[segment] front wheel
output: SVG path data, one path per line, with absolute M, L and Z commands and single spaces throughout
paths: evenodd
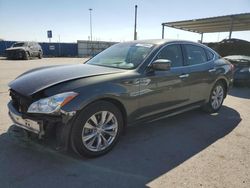
M 103 101 L 99 101 L 91 104 L 79 113 L 73 125 L 71 136 L 71 144 L 74 150 L 82 156 L 95 157 L 102 155 L 106 153 L 112 149 L 117 142 L 120 136 L 121 131 L 123 127 L 123 120 L 122 115 L 119 109 L 113 104 L 109 102 Z
M 205 110 L 211 113 L 214 113 L 218 111 L 221 107 L 223 103 L 225 94 L 225 88 L 222 82 L 217 82 L 213 88 L 210 94 L 210 98 L 208 103 L 205 106 Z
M 40 51 L 38 55 L 38 58 L 41 59 L 42 59 L 43 55 L 41 51 Z

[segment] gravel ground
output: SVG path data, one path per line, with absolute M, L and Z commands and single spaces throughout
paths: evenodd
M 73 155 L 58 152 L 28 139 L 24 135 L 14 131 L 13 125 L 7 114 L 7 109 L 6 105 L 9 99 L 7 83 L 23 72 L 35 67 L 59 64 L 83 63 L 86 59 L 74 58 L 45 58 L 41 60 L 37 59 L 26 61 L 11 61 L 0 58 L 0 165 L 0 187 L 83 187 L 182 187 L 201 187 L 250 188 L 250 88 L 232 88 L 219 113 L 210 115 L 198 110 L 192 111 L 152 123 L 130 127 L 115 148 L 105 156 L 93 159 L 81 159 Z

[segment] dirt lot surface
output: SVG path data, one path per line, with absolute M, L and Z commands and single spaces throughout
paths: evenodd
M 86 59 L 74 58 L 45 58 L 41 60 L 36 59 L 27 61 L 11 61 L 0 58 L 0 182 L 0 187 L 61 187 L 116 187 L 182 187 L 201 187 L 250 188 L 250 88 L 233 88 L 227 97 L 222 108 L 219 113 L 210 115 L 198 110 L 192 111 L 152 123 L 130 127 L 115 148 L 105 156 L 93 159 L 83 159 L 53 150 L 43 145 L 31 141 L 24 136 L 13 131 L 13 124 L 7 114 L 7 109 L 6 105 L 9 99 L 7 84 L 17 76 L 25 71 L 35 67 L 59 64 L 83 63 Z

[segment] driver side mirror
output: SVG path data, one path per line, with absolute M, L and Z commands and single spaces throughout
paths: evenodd
M 171 61 L 167 59 L 158 59 L 156 60 L 152 63 L 151 68 L 156 71 L 166 71 L 170 70 L 171 65 Z

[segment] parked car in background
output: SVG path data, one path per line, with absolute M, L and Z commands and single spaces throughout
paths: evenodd
M 142 41 L 135 41 L 116 44 L 100 53 L 84 64 L 55 66 L 51 67 L 39 68 L 25 72 L 9 84 L 11 100 L 8 105 L 9 114 L 15 125 L 30 132 L 37 134 L 40 138 L 48 134 L 53 129 L 62 149 L 72 147 L 74 151 L 82 155 L 91 157 L 105 154 L 112 149 L 119 139 L 122 131 L 129 125 L 151 120 L 162 118 L 196 108 L 202 107 L 211 113 L 216 112 L 220 109 L 229 89 L 233 79 L 232 64 L 219 56 L 216 52 L 204 45 L 192 42 L 184 41 L 158 40 L 146 40 Z
M 211 48 L 221 55 L 223 57 L 231 55 L 239 55 L 237 54 L 243 55 L 250 56 L 250 42 L 248 41 L 243 40 L 239 39 L 225 39 L 219 42 L 211 43 L 207 43 L 207 46 Z
M 11 47 L 6 49 L 5 52 L 7 58 L 10 59 L 23 59 L 27 60 L 31 58 L 32 57 L 37 57 L 40 59 L 42 58 L 43 54 L 43 52 L 41 46 L 36 42 L 16 42 L 18 43 L 14 43 Z
M 233 55 L 224 57 L 226 59 L 231 62 L 234 66 L 235 67 L 234 76 L 234 85 L 243 86 L 250 86 L 250 56 L 236 55 Z

